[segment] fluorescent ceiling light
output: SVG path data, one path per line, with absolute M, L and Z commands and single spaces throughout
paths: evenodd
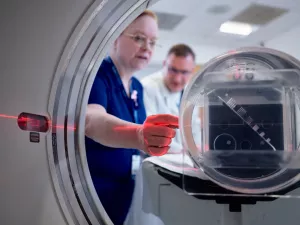
M 250 25 L 252 24 L 243 23 L 228 21 L 224 23 L 219 27 L 220 32 L 233 34 L 245 36 L 249 35 L 249 34 L 258 29 L 258 27 L 256 26 Z

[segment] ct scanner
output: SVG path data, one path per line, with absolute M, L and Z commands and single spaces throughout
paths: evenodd
M 1 37 L 0 41 L 1 57 L 1 91 L 0 100 L 1 104 L 0 119 L 1 158 L 0 169 L 1 186 L 0 197 L 1 204 L 0 213 L 0 224 L 17 225 L 21 224 L 40 225 L 66 224 L 83 225 L 112 224 L 98 199 L 90 178 L 84 151 L 84 125 L 85 105 L 96 72 L 111 43 L 130 22 L 141 12 L 156 1 L 148 0 L 29 0 L 25 1 L 3 0 L 0 4 Z M 184 194 L 181 189 L 162 176 L 157 176 L 158 166 L 148 161 L 142 167 L 154 190 L 160 189 L 159 193 L 148 193 L 151 199 L 159 197 L 155 208 L 148 207 L 148 211 L 159 217 L 166 224 L 221 224 L 223 206 L 211 201 L 200 200 Z M 300 221 L 299 200 L 293 199 L 279 199 L 268 203 L 260 202 L 255 205 L 243 206 L 243 224 L 281 224 L 285 223 L 294 224 Z

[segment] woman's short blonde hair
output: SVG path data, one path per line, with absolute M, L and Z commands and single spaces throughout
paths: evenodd
M 157 23 L 158 21 L 157 15 L 152 11 L 150 10 L 146 10 L 140 14 L 137 18 L 139 18 L 143 16 L 149 16 L 153 18 Z

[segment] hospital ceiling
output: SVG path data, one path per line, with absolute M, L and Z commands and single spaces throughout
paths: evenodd
M 158 13 L 160 29 L 159 40 L 161 47 L 157 48 L 152 60 L 152 64 L 161 63 L 167 51 L 171 45 L 181 42 L 190 44 L 195 50 L 197 54 L 197 61 L 200 65 L 223 52 L 237 47 L 254 46 L 258 46 L 263 42 L 264 46 L 282 50 L 296 57 L 300 58 L 300 46 L 298 43 L 300 36 L 300 26 L 298 22 L 300 19 L 300 1 L 290 0 L 260 0 L 256 1 L 250 0 L 185 0 L 161 0 L 154 5 L 150 9 Z M 256 28 L 250 35 L 245 36 L 223 33 L 219 31 L 220 25 L 227 21 L 233 21 L 254 24 Z

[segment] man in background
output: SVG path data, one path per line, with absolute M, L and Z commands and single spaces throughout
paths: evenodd
M 194 51 L 188 45 L 184 44 L 177 44 L 170 48 L 167 54 L 166 58 L 163 62 L 163 69 L 153 74 L 149 75 L 142 79 L 142 83 L 144 88 L 144 102 L 146 110 L 147 116 L 151 115 L 160 114 L 170 114 L 174 115 L 179 116 L 179 111 L 180 103 L 183 91 L 187 83 L 194 71 L 196 65 L 195 60 L 196 57 Z M 170 147 L 169 153 L 178 153 L 182 151 L 182 142 L 179 131 L 178 129 L 176 135 L 172 142 Z M 200 122 L 199 127 L 200 129 Z

